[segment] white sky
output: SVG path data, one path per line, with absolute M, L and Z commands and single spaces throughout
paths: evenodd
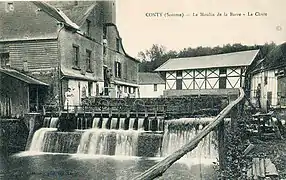
M 213 46 L 227 44 L 240 43 L 249 45 L 258 44 L 263 44 L 266 42 L 273 42 L 280 44 L 286 40 L 286 0 L 117 0 L 117 18 L 116 22 L 122 39 L 125 50 L 133 57 L 137 57 L 138 52 L 149 48 L 154 44 L 160 44 L 164 46 L 169 50 L 178 50 L 189 47 L 206 46 Z M 258 16 L 248 17 L 247 15 L 242 17 L 216 17 L 201 17 L 203 16 L 193 17 L 193 12 L 211 12 L 216 14 L 219 12 L 224 12 L 228 13 L 233 12 L 241 13 L 256 12 L 267 13 L 267 16 Z M 166 18 L 146 17 L 148 12 L 179 13 L 190 14 L 191 16 Z M 278 25 L 281 29 L 277 30 Z

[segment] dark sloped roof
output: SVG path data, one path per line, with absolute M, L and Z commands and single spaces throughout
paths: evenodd
M 6 69 L 0 68 L 0 73 L 3 73 L 19 80 L 29 84 L 40 85 L 45 86 L 49 86 L 49 85 L 36 79 L 26 75 L 22 73 L 15 70 L 10 69 Z
M 286 66 L 286 42 L 279 45 L 270 52 L 266 57 L 264 61 L 264 68 L 267 69 L 271 69 L 275 68 L 284 67 Z
M 149 73 L 146 72 L 142 73 L 138 73 L 139 79 L 139 83 L 140 85 L 153 84 L 165 84 L 165 82 L 158 73 Z
M 195 69 L 209 68 L 216 67 L 224 67 L 245 66 L 249 66 L 255 58 L 259 52 L 259 50 L 252 50 L 248 51 L 242 51 L 238 52 L 221 54 L 206 56 L 191 57 L 183 58 L 178 58 L 170 59 L 154 71 L 170 71 L 174 70 Z
M 47 1 L 47 3 L 48 3 L 54 7 L 59 9 L 63 11 L 66 16 L 73 22 L 79 26 L 81 26 L 86 19 L 89 14 L 93 9 L 97 3 L 96 1 Z
M 32 3 L 27 1 L 13 1 L 14 10 L 6 12 L 5 7 L 7 2 L 0 2 L 0 8 L 1 6 L 0 13 L 0 37 L 1 41 L 10 40 L 28 39 L 53 38 L 57 38 L 57 21 L 53 18 L 44 12 L 40 11 L 38 7 Z
M 39 1 L 33 1 L 33 3 L 43 11 L 48 14 L 52 17 L 53 17 L 60 22 L 62 22 L 71 27 L 77 29 L 79 29 L 78 25 L 77 25 L 70 20 L 63 12 L 63 11 L 47 3 Z

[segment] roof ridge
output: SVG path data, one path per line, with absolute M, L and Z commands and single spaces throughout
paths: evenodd
M 256 49 L 252 50 L 246 50 L 233 52 L 227 53 L 214 54 L 208 55 L 194 56 L 185 57 L 177 58 L 171 58 L 168 60 L 177 59 L 192 58 L 200 57 L 213 56 L 226 55 L 240 53 L 254 51 L 258 51 L 261 49 Z
M 84 16 L 82 17 L 83 18 L 78 21 L 80 22 L 79 24 L 80 28 L 84 23 L 85 22 L 84 19 L 85 21 L 88 17 L 90 15 L 97 4 L 97 1 L 95 1 L 86 11 L 84 14 Z
M 260 49 L 256 49 L 254 50 L 238 51 L 236 52 L 220 54 L 212 55 L 198 56 L 194 57 L 176 58 L 170 59 L 168 60 L 155 70 L 156 71 L 169 71 L 173 70 L 194 69 L 202 69 L 207 68 L 224 67 L 245 66 L 249 66 L 257 56 L 260 51 Z

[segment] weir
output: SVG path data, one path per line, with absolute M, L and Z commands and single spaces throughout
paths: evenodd
M 138 109 L 133 114 L 128 112 L 130 110 L 125 110 L 125 113 L 121 112 L 113 113 L 110 112 L 97 114 L 93 112 L 78 112 L 46 113 L 42 119 L 42 128 L 38 129 L 34 134 L 29 147 L 29 152 L 39 152 L 75 155 L 81 157 L 88 155 L 88 157 L 98 156 L 103 157 L 107 156 L 114 157 L 125 157 L 130 160 L 135 157 L 153 161 L 152 158 L 158 158 L 157 160 L 167 157 L 182 147 L 204 130 L 205 127 L 216 118 L 210 114 L 206 114 L 203 110 L 204 116 L 196 114 L 190 115 L 191 113 L 178 118 L 172 114 L 168 116 L 162 114 L 158 115 L 155 111 L 154 116 L 143 109 Z M 219 141 L 217 129 L 214 129 L 214 131 L 203 138 L 195 150 L 185 155 L 182 159 L 187 167 L 195 166 L 199 167 L 198 173 L 200 173 L 199 177 L 203 177 L 205 172 L 203 166 L 212 167 L 219 160 Z M 145 113 L 138 113 L 139 110 Z M 196 108 L 192 107 L 193 111 Z
M 207 124 L 213 120 L 213 118 L 183 118 L 181 119 L 167 121 L 163 138 L 163 142 L 162 146 L 161 157 L 165 157 L 173 153 L 187 143 L 197 135 Z M 183 158 L 196 158 L 211 159 L 215 162 L 218 157 L 218 149 L 217 132 L 215 131 L 208 135 L 198 144 L 197 148 L 185 155 Z
M 75 130 L 71 132 L 61 132 L 54 128 L 56 126 L 58 119 L 44 117 L 44 124 L 46 127 L 41 128 L 35 132 L 32 141 L 29 151 L 38 152 L 66 153 L 77 154 L 101 155 L 120 156 L 132 156 L 163 157 L 167 156 L 184 145 L 207 125 L 214 118 L 185 118 L 170 120 L 166 120 L 155 118 L 94 118 L 92 124 L 92 128 L 81 130 Z M 204 138 L 204 139 L 199 145 L 196 150 L 188 154 L 183 158 L 198 159 L 211 159 L 212 161 L 216 161 L 218 157 L 217 140 L 217 134 L 215 132 Z

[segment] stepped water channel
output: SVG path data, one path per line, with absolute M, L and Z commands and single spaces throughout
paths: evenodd
M 210 122 L 214 118 L 189 118 L 169 120 L 165 120 L 157 118 L 94 118 L 88 128 L 88 123 L 83 119 L 77 121 L 77 128 L 72 132 L 61 132 L 57 130 L 58 118 L 45 117 L 43 127 L 35 132 L 29 150 L 15 155 L 11 158 L 9 162 L 13 163 L 14 168 L 6 170 L 5 177 L 9 179 L 80 179 L 106 179 L 110 180 L 117 179 L 119 180 L 130 179 L 143 172 L 161 160 L 175 151 L 188 142 Z M 215 179 L 215 174 L 213 164 L 217 162 L 218 156 L 216 131 L 204 138 L 194 150 L 186 155 L 168 169 L 160 179 Z

